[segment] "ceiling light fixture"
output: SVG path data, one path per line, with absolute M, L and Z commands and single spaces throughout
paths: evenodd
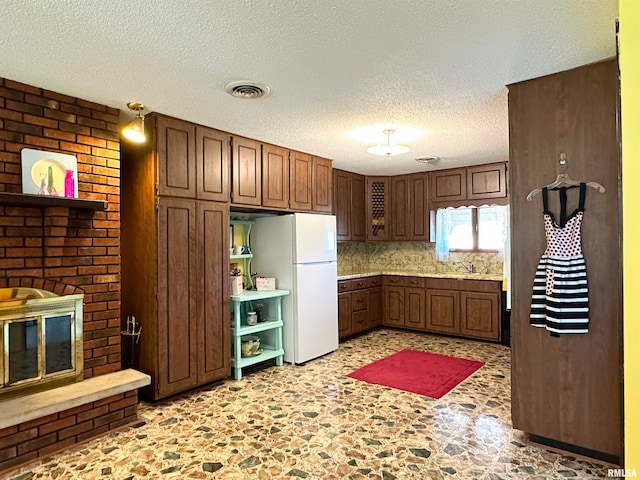
M 144 143 L 146 138 L 144 131 L 144 116 L 141 115 L 141 111 L 145 108 L 143 104 L 135 102 L 128 102 L 127 107 L 131 110 L 137 112 L 136 117 L 123 128 L 121 132 L 125 138 L 136 143 Z
M 439 162 L 440 158 L 439 156 L 435 156 L 431 155 L 433 156 L 428 156 L 416 158 L 415 161 L 419 163 L 429 164 L 433 164 Z
M 392 129 L 383 130 L 383 134 L 387 135 L 387 144 L 379 144 L 368 148 L 367 152 L 375 155 L 384 156 L 391 156 L 400 155 L 409 152 L 410 148 L 406 146 L 402 145 L 392 144 L 390 140 L 391 135 L 396 131 Z

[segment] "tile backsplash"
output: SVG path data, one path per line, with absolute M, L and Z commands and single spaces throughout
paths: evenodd
M 340 242 L 337 249 L 338 257 L 338 275 L 347 275 L 372 271 L 398 271 L 410 274 L 414 272 L 444 273 L 455 272 L 466 272 L 465 267 L 456 262 L 473 263 L 476 271 L 481 273 L 502 274 L 503 270 L 503 263 L 501 255 L 497 253 L 451 253 L 447 261 L 436 260 L 435 243 L 419 242 L 371 242 L 367 243 L 353 242 Z

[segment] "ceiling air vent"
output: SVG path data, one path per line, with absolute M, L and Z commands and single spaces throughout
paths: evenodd
M 264 97 L 270 94 L 270 89 L 267 85 L 250 81 L 243 80 L 241 81 L 237 81 L 231 82 L 225 85 L 226 92 L 235 97 L 246 99 L 254 99 Z

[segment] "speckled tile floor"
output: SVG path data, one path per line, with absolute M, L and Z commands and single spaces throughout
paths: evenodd
M 240 381 L 228 380 L 221 384 L 155 405 L 140 404 L 140 415 L 143 425 L 111 434 L 56 456 L 45 462 L 29 465 L 4 477 L 16 480 L 48 478 L 65 479 L 215 478 L 222 479 L 412 479 L 526 479 L 605 478 L 607 465 L 557 454 L 525 443 L 524 435 L 510 427 L 510 353 L 508 348 L 492 344 L 392 330 L 381 329 L 341 344 L 338 351 L 302 366 L 273 367 L 249 373 Z M 347 374 L 359 367 L 405 348 L 410 348 L 483 361 L 486 365 L 438 400 L 348 378 Z

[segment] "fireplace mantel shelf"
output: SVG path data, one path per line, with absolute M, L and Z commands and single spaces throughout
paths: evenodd
M 0 429 L 26 422 L 78 406 L 149 385 L 151 380 L 148 375 L 132 369 L 124 370 L 95 377 L 69 385 L 46 391 L 7 400 L 0 402 Z
M 107 202 L 100 200 L 94 200 L 74 198 L 59 197 L 28 194 L 0 192 L 0 205 L 13 205 L 43 207 L 62 207 L 89 210 L 107 210 Z

